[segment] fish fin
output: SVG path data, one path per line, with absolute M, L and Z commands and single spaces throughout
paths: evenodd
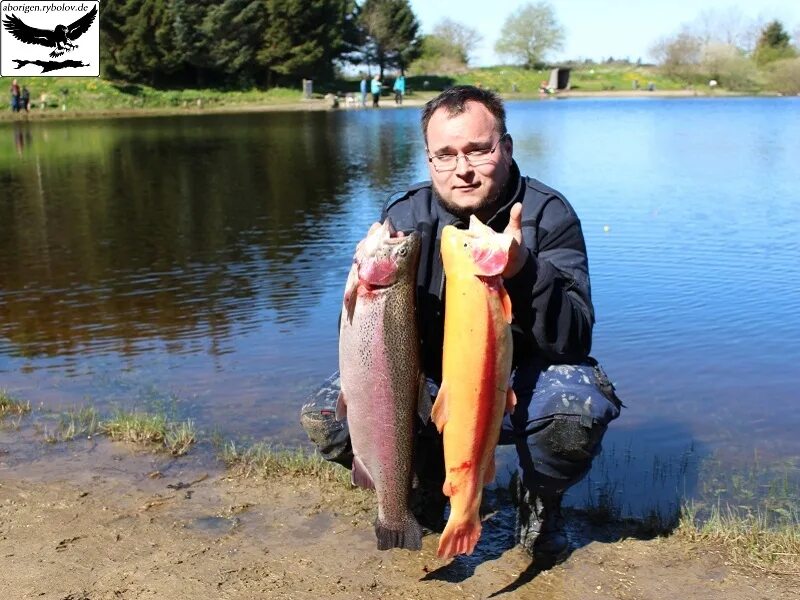
M 439 432 L 441 433 L 449 418 L 449 414 L 446 390 L 446 383 L 443 381 L 438 392 L 436 399 L 432 407 L 431 417 Z
M 510 297 L 504 286 L 500 285 L 499 288 L 499 293 L 502 306 L 503 314 L 507 323 L 511 324 L 513 319 L 512 305 Z
M 357 298 L 358 284 L 359 286 L 358 268 L 357 264 L 354 262 L 349 272 L 345 287 L 343 304 L 348 321 L 351 322 L 355 308 Z
M 496 461 L 493 455 L 489 460 L 487 467 L 484 473 L 483 484 L 485 486 L 490 484 L 495 479 L 496 473 Z
M 464 522 L 456 522 L 449 520 L 440 538 L 437 552 L 437 556 L 441 558 L 448 558 L 453 557 L 459 554 L 470 554 L 473 552 L 481 533 L 481 524 L 476 511 L 475 516 Z
M 354 485 L 366 489 L 375 490 L 375 485 L 371 475 L 358 456 L 354 456 L 353 463 L 353 467 L 351 475 L 351 480 Z
M 378 519 L 375 522 L 374 528 L 377 540 L 377 550 L 386 550 L 394 548 L 400 548 L 410 550 L 420 550 L 422 546 L 422 528 L 412 514 L 409 513 L 403 521 L 402 525 L 403 529 L 399 531 L 390 528 Z
M 342 421 L 346 418 L 347 414 L 347 407 L 344 392 L 340 390 L 337 400 L 335 410 L 335 419 L 338 421 Z
M 432 409 L 432 403 L 424 375 L 420 374 L 419 383 L 417 407 L 417 414 L 425 425 L 431 419 Z
M 506 404 L 505 409 L 508 414 L 513 414 L 517 403 L 517 399 L 513 389 L 510 385 L 506 392 Z
M 451 497 L 456 494 L 456 489 L 451 480 L 448 477 L 445 481 L 442 487 L 442 492 L 446 497 Z

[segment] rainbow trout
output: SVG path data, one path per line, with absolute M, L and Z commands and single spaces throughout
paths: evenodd
M 375 490 L 378 503 L 378 514 L 375 525 L 378 549 L 402 548 L 416 550 L 421 548 L 422 529 L 407 506 L 412 474 L 412 452 L 416 413 L 429 414 L 430 402 L 420 370 L 418 340 L 415 312 L 415 283 L 421 241 L 417 232 L 406 236 L 395 234 L 388 220 L 382 225 L 371 229 L 366 238 L 358 244 L 346 286 L 340 323 L 339 354 L 341 392 L 336 411 L 337 419 L 347 418 L 354 455 L 352 477 L 354 485 Z

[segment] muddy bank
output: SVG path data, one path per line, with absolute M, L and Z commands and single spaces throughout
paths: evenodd
M 123 445 L 103 441 L 65 445 L 66 449 L 49 450 L 34 460 L 18 461 L 9 451 L 0 456 L 0 551 L 5 569 L 0 570 L 0 588 L 8 599 L 43 598 L 49 600 L 85 599 L 310 598 L 510 598 L 564 599 L 587 598 L 646 599 L 702 598 L 738 600 L 800 598 L 799 578 L 737 571 L 713 548 L 691 545 L 673 538 L 627 539 L 624 531 L 594 531 L 586 525 L 570 530 L 573 552 L 564 564 L 541 573 L 522 550 L 512 547 L 511 507 L 499 497 L 487 518 L 478 554 L 448 562 L 435 558 L 436 536 L 425 536 L 422 552 L 377 551 L 371 526 L 375 502 L 370 495 L 332 483 L 289 478 L 247 479 L 232 476 L 201 451 L 176 459 L 138 453 Z

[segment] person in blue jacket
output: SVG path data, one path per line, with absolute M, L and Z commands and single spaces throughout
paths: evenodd
M 622 404 L 604 371 L 590 355 L 594 317 L 585 240 L 577 214 L 562 194 L 534 178 L 523 176 L 513 158 L 514 141 L 507 129 L 504 105 L 494 92 L 471 86 L 455 86 L 428 102 L 422 111 L 422 129 L 431 180 L 414 185 L 389 197 L 382 214 L 400 231 L 417 231 L 423 239 L 417 277 L 417 311 L 422 366 L 433 398 L 441 381 L 445 298 L 444 273 L 440 253 L 441 230 L 447 225 L 466 228 L 473 213 L 494 230 L 514 237 L 509 263 L 502 277 L 512 302 L 513 365 L 512 382 L 518 401 L 514 414 L 504 416 L 499 443 L 516 446 L 519 468 L 512 480 L 512 495 L 517 506 L 516 541 L 527 549 L 540 565 L 554 564 L 567 556 L 569 549 L 561 507 L 564 492 L 587 474 L 609 423 L 619 415 Z M 411 494 L 412 508 L 421 524 L 431 530 L 441 530 L 446 499 L 440 490 L 445 476 L 441 438 L 432 423 L 419 424 L 415 448 L 416 485 Z M 350 467 L 352 457 L 346 422 L 336 422 L 332 414 L 339 388 L 334 375 L 301 410 L 301 423 L 324 457 Z
M 401 74 L 396 78 L 393 86 L 393 90 L 395 94 L 395 102 L 397 105 L 401 105 L 406 91 L 405 80 L 404 76 Z
M 382 85 L 382 84 L 377 73 L 371 81 L 371 85 L 372 105 L 375 109 L 379 107 L 379 103 Z

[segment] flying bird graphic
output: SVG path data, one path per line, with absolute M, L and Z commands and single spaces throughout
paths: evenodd
M 87 31 L 93 22 L 97 14 L 96 5 L 92 10 L 69 25 L 57 25 L 54 30 L 41 29 L 29 26 L 13 14 L 5 17 L 3 24 L 8 32 L 17 39 L 28 44 L 36 44 L 48 47 L 55 47 L 54 51 L 50 53 L 50 57 L 57 57 L 79 47 L 72 43 Z

